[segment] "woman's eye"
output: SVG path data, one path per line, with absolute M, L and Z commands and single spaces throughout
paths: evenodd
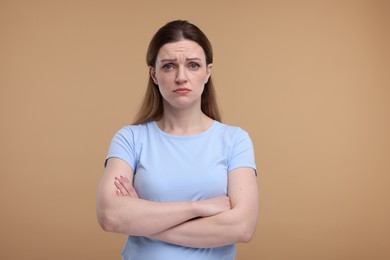
M 187 66 L 191 69 L 194 70 L 199 68 L 201 66 L 199 64 L 195 63 L 191 63 Z
M 162 69 L 165 70 L 172 70 L 174 68 L 172 64 L 166 64 L 162 66 Z

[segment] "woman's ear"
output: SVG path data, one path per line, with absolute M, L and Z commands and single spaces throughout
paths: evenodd
M 158 85 L 158 82 L 155 75 L 155 68 L 151 66 L 149 66 L 149 72 L 150 76 L 156 85 Z
M 204 84 L 206 84 L 208 81 L 211 75 L 212 65 L 212 63 L 208 64 L 206 68 L 206 72 L 207 74 L 206 79 Z

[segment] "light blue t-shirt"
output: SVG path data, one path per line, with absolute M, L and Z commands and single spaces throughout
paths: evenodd
M 247 133 L 240 128 L 230 126 L 214 121 L 211 127 L 204 132 L 191 136 L 176 136 L 165 133 L 157 125 L 154 120 L 144 124 L 138 125 L 125 126 L 114 136 L 106 159 L 116 157 L 126 161 L 134 171 L 134 186 L 140 198 L 158 202 L 170 202 L 202 200 L 222 195 L 227 195 L 228 173 L 234 169 L 244 167 L 256 168 L 252 141 Z M 175 245 L 144 237 L 129 236 L 122 253 L 123 260 L 170 260 L 175 259 L 198 260 L 235 260 L 235 245 L 212 248 L 192 248 Z

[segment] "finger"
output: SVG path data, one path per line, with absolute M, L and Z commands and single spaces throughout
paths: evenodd
M 122 175 L 119 178 L 119 180 L 126 190 L 129 195 L 130 196 L 135 198 L 139 198 L 138 195 L 135 190 L 133 186 L 130 182 L 128 178 L 127 178 Z
M 122 183 L 117 180 L 115 180 L 114 183 L 116 187 L 121 193 L 124 196 L 128 196 L 129 194 L 125 187 L 124 187 Z
M 128 192 L 129 192 L 133 189 L 132 185 L 129 180 L 125 177 L 124 176 L 120 176 L 119 182 L 122 184 L 127 191 Z
M 137 193 L 136 192 L 134 188 L 129 192 L 129 195 L 134 198 L 139 198 Z

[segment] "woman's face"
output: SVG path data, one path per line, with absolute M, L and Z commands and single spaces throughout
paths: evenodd
M 203 48 L 194 41 L 186 40 L 182 40 L 180 41 L 166 44 L 161 47 L 158 53 L 156 61 L 155 68 L 150 67 L 150 74 L 155 84 L 157 84 L 164 101 L 164 106 L 177 109 L 194 108 L 198 107 L 200 110 L 201 96 L 205 86 L 211 74 L 211 64 L 206 65 L 206 58 Z

